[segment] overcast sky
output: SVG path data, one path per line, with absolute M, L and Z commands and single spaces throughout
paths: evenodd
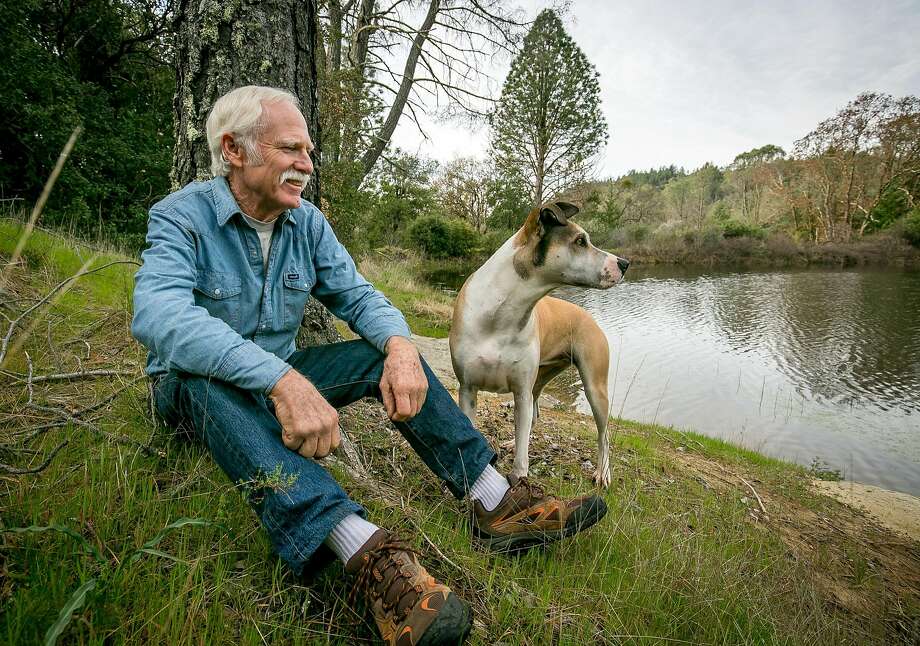
M 739 153 L 768 143 L 791 150 L 791 145 L 865 89 L 899 95 L 920 94 L 920 0 L 740 2 L 730 0 L 617 2 L 597 0 L 574 0 L 564 21 L 567 30 L 600 73 L 602 106 L 610 131 L 610 140 L 599 161 L 598 177 L 617 176 L 629 170 L 675 164 L 690 170 L 708 161 L 725 166 Z M 394 137 L 395 145 L 443 162 L 460 155 L 486 156 L 488 129 L 471 130 L 468 125 L 428 122 L 426 143 L 404 118 Z M 531 20 L 547 2 L 519 2 Z M 510 63 L 505 61 L 489 71 L 501 84 Z

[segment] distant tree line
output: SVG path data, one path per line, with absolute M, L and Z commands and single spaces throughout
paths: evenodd
M 390 245 L 414 247 L 436 257 L 492 251 L 518 227 L 532 205 L 561 195 L 583 204 L 579 220 L 602 245 L 630 244 L 651 236 L 688 232 L 713 238 L 762 237 L 774 231 L 811 242 L 848 241 L 891 228 L 920 246 L 920 98 L 863 93 L 797 142 L 790 152 L 771 144 L 742 152 L 726 167 L 708 163 L 693 171 L 673 166 L 631 172 L 611 180 L 592 179 L 593 169 L 609 135 L 600 107 L 598 73 L 549 9 L 529 22 L 497 0 L 384 4 L 373 0 L 325 0 L 318 3 L 317 26 L 319 118 L 317 162 L 322 174 L 320 204 L 339 236 L 354 252 Z M 141 246 L 147 207 L 173 189 L 170 174 L 174 142 L 175 37 L 183 20 L 181 4 L 168 0 L 11 0 L 0 5 L 0 95 L 5 113 L 0 122 L 0 200 L 20 199 L 25 207 L 36 197 L 66 139 L 77 124 L 86 128 L 54 192 L 42 222 Z M 433 99 L 455 116 L 484 119 L 490 129 L 490 150 L 485 158 L 461 157 L 442 165 L 395 149 L 390 140 L 399 121 L 418 124 L 425 99 Z M 514 57 L 499 97 L 480 95 L 482 62 L 499 53 Z

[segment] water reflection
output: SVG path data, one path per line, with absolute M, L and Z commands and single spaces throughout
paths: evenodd
M 684 270 L 660 269 L 632 272 L 626 282 L 611 291 L 560 290 L 559 295 L 579 303 L 591 311 L 607 333 L 613 350 L 612 383 L 614 412 L 630 418 L 692 428 L 808 465 L 816 456 L 855 479 L 920 494 L 920 274 L 890 271 L 789 271 L 695 274 Z

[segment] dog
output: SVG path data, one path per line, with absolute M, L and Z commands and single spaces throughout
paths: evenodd
M 609 348 L 605 334 L 583 308 L 546 294 L 563 285 L 607 289 L 621 282 L 630 262 L 593 246 L 586 231 L 569 220 L 580 210 L 572 203 L 556 201 L 531 210 L 523 226 L 466 280 L 455 303 L 449 342 L 454 370 L 460 384 L 459 405 L 474 424 L 478 390 L 514 394 L 515 454 L 511 477 L 517 479 L 528 475 L 530 433 L 539 416 L 538 397 L 546 384 L 574 362 L 581 377 L 598 433 L 598 459 L 593 481 L 604 489 L 610 485 L 609 445 L 606 431 L 609 414 L 608 386 Z

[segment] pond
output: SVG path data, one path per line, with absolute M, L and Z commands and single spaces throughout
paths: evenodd
M 625 418 L 674 426 L 725 439 L 765 454 L 840 472 L 845 478 L 920 495 L 920 273 L 856 269 L 749 272 L 725 272 L 631 267 L 625 282 L 609 291 L 564 289 L 555 294 L 586 307 L 605 330 L 611 345 L 612 414 Z M 578 404 L 587 411 L 583 395 Z
M 839 471 L 844 478 L 920 495 L 920 273 L 868 269 L 818 270 L 729 271 L 631 266 L 624 284 L 607 291 L 564 288 L 553 294 L 586 307 L 605 330 L 611 346 L 612 415 L 692 430 L 807 466 Z M 457 286 L 463 280 L 439 274 L 437 282 Z M 575 403 L 585 413 L 589 409 L 582 393 Z

